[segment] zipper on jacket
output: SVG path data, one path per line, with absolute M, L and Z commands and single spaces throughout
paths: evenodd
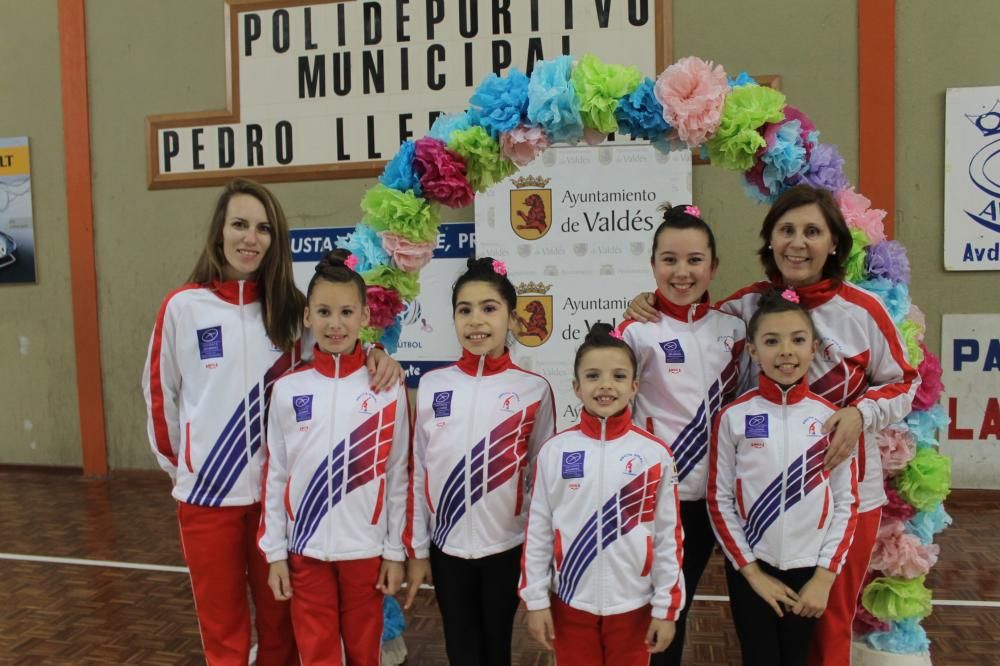
M 254 497 L 253 489 L 252 440 L 250 422 L 249 380 L 247 350 L 248 345 L 246 336 L 244 290 L 245 281 L 239 280 L 239 306 L 242 343 L 243 397 L 243 408 L 245 455 L 247 466 L 246 482 L 247 486 L 247 497 L 251 499 Z M 263 409 L 263 403 L 260 408 Z
M 603 508 L 602 497 L 605 492 L 604 483 L 606 437 L 607 417 L 601 418 L 600 457 L 597 502 L 597 513 L 598 517 L 597 530 L 597 555 L 599 590 L 598 609 L 603 612 L 605 606 L 605 583 L 603 545 Z
M 472 500 L 472 468 L 473 458 L 472 453 L 475 446 L 475 420 L 477 401 L 479 388 L 483 374 L 487 356 L 485 354 L 480 356 L 476 376 L 474 380 L 468 432 L 465 445 L 466 449 L 465 462 L 465 506 L 466 524 L 469 543 L 466 556 L 470 557 L 475 550 L 479 535 L 479 520 L 473 515 Z M 485 470 L 488 463 L 487 454 L 484 442 L 483 463 L 480 474 Z M 481 500 L 485 501 L 486 488 L 483 486 Z
M 330 434 L 328 440 L 327 469 L 328 485 L 328 504 L 327 517 L 328 519 L 333 508 L 333 496 L 334 484 L 333 473 L 334 451 L 337 431 L 335 425 L 336 417 L 337 395 L 340 383 L 339 379 L 340 375 L 339 371 L 341 358 L 341 354 L 335 354 L 333 358 L 334 362 L 334 381 L 330 413 Z M 325 552 L 329 553 L 333 552 L 332 535 L 328 527 L 332 524 L 330 520 L 325 520 L 328 529 L 324 532 Z M 345 437 L 344 445 L 343 462 L 341 469 L 341 479 L 345 474 L 349 459 L 349 438 Z M 342 488 L 342 492 L 347 490 Z
M 790 389 L 782 389 L 782 404 L 781 409 L 782 431 L 782 451 L 783 455 L 782 480 L 782 493 L 779 502 L 779 537 L 778 568 L 783 568 L 784 562 L 783 552 L 784 548 L 784 531 L 785 503 L 787 495 L 788 477 L 788 455 L 789 447 L 787 423 L 787 394 Z

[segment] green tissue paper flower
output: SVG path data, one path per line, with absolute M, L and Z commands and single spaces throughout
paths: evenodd
M 920 511 L 928 511 L 944 500 L 950 491 L 951 473 L 951 460 L 940 454 L 933 448 L 921 448 L 907 466 L 896 478 L 896 487 L 901 497 Z
M 437 207 L 414 195 L 411 190 L 401 191 L 378 184 L 367 191 L 361 200 L 361 207 L 365 214 L 362 221 L 377 231 L 390 231 L 400 235 L 413 242 L 428 242 L 436 239 L 440 222 Z
M 580 105 L 580 112 L 584 125 L 606 134 L 619 130 L 615 115 L 620 99 L 633 92 L 642 82 L 642 74 L 634 67 L 606 64 L 596 57 L 588 54 L 583 56 L 576 64 L 573 70 L 572 79 Z
M 866 587 L 862 595 L 862 605 L 874 616 L 883 621 L 896 621 L 913 617 L 924 618 L 931 614 L 931 591 L 924 586 L 925 575 L 910 579 L 882 577 L 874 580 Z
M 866 252 L 865 248 L 872 243 L 866 233 L 860 229 L 851 229 L 851 235 L 853 239 L 853 245 L 845 266 L 845 277 L 849 282 L 854 283 L 861 282 L 868 278 L 865 269 Z
M 363 327 L 359 333 L 359 340 L 364 344 L 373 344 L 379 341 L 383 333 L 383 329 L 372 327 Z
M 458 153 L 465 158 L 467 171 L 466 175 L 470 185 L 478 192 L 484 192 L 496 183 L 517 172 L 517 166 L 510 160 L 502 155 L 499 144 L 489 134 L 485 128 L 476 125 L 466 129 L 453 131 L 448 145 L 449 149 Z
M 910 320 L 904 320 L 900 327 L 900 331 L 906 347 L 906 357 L 911 366 L 917 368 L 924 359 L 924 353 L 921 347 L 919 338 L 922 332 L 918 324 Z
M 727 95 L 718 130 L 707 143 L 708 154 L 712 163 L 727 169 L 741 171 L 749 170 L 753 165 L 755 152 L 766 146 L 766 141 L 758 130 L 766 123 L 775 123 L 784 119 L 785 95 L 771 88 L 757 85 L 746 85 L 734 89 Z
M 361 274 L 367 285 L 377 285 L 397 291 L 403 300 L 409 302 L 414 300 L 419 293 L 420 287 L 417 274 L 405 272 L 394 267 L 383 265 Z

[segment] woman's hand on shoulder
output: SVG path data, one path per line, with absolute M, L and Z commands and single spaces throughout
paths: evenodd
M 633 299 L 630 303 L 628 309 L 624 312 L 623 317 L 627 319 L 632 319 L 641 322 L 657 322 L 660 318 L 660 313 L 655 307 L 655 294 L 651 292 L 642 292 Z
M 401 365 L 384 350 L 374 346 L 368 353 L 366 366 L 371 376 L 371 389 L 377 393 L 392 389 L 404 381 L 405 375 Z
M 831 440 L 824 461 L 824 468 L 828 471 L 836 467 L 851 456 L 863 430 L 864 424 L 861 412 L 856 406 L 848 406 L 837 411 L 827 420 L 823 427 L 823 433 L 832 433 Z

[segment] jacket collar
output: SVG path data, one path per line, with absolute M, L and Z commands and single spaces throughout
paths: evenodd
M 690 315 L 691 321 L 696 321 L 705 316 L 710 308 L 710 302 L 707 290 L 698 302 L 690 305 L 678 305 L 669 300 L 658 290 L 655 292 L 656 298 L 656 307 L 658 311 L 674 319 L 687 322 Z
M 799 402 L 809 393 L 809 387 L 805 375 L 794 385 L 786 389 L 783 388 L 761 372 L 758 386 L 761 396 L 773 403 L 782 404 L 782 398 L 785 397 L 785 404 L 794 404 Z
M 485 376 L 497 374 L 514 366 L 509 356 L 509 350 L 505 348 L 503 354 L 496 358 L 492 358 L 487 355 L 480 356 L 471 353 L 464 349 L 461 357 L 457 363 L 458 368 L 468 375 L 476 376 L 480 374 L 480 363 L 483 362 L 481 374 Z
M 584 434 L 594 439 L 601 440 L 601 429 L 602 421 L 606 424 L 604 438 L 605 442 L 616 439 L 627 433 L 630 429 L 632 416 L 630 408 L 626 407 L 623 411 L 618 414 L 602 419 L 592 415 L 584 409 L 581 410 L 580 427 Z
M 253 281 L 239 281 L 232 280 L 228 281 L 212 281 L 207 286 L 217 297 L 226 302 L 237 305 L 240 305 L 240 286 L 241 282 L 243 286 L 243 296 L 242 300 L 243 304 L 251 303 L 257 300 L 259 296 L 259 290 L 258 283 Z
M 318 345 L 314 345 L 312 365 L 319 372 L 326 377 L 337 378 L 343 378 L 353 373 L 365 365 L 367 358 L 360 342 L 356 342 L 353 352 L 336 355 L 327 353 L 321 350 Z M 337 362 L 339 356 L 339 373 Z
M 800 299 L 800 303 L 804 309 L 809 310 L 819 306 L 832 299 L 840 290 L 842 284 L 841 280 L 834 278 L 828 278 L 807 286 L 801 287 L 791 287 L 798 295 Z M 777 288 L 787 288 L 780 277 L 772 282 L 773 286 Z

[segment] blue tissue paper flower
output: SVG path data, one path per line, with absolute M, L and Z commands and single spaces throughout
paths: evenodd
M 615 113 L 619 126 L 619 133 L 654 142 L 672 129 L 663 117 L 663 109 L 661 104 L 654 95 L 654 82 L 648 76 L 634 91 L 621 99 Z
M 413 163 L 415 148 L 412 140 L 408 140 L 400 146 L 395 157 L 388 163 L 378 181 L 387 187 L 401 191 L 412 190 L 417 197 L 422 197 L 422 192 L 419 177 L 414 170 Z
M 571 79 L 573 59 L 569 56 L 561 56 L 553 60 L 537 62 L 529 80 L 527 117 L 530 123 L 541 126 L 549 136 L 552 142 L 561 142 L 576 143 L 581 139 L 583 132 L 583 123 L 580 115 L 579 102 Z
M 495 140 L 500 133 L 510 131 L 519 124 L 527 111 L 529 78 L 517 69 L 512 69 L 507 76 L 502 78 L 492 73 L 484 79 L 470 99 L 469 118 L 476 124 L 483 126 Z
M 354 270 L 359 273 L 364 273 L 378 266 L 389 264 L 389 256 L 383 248 L 381 239 L 373 228 L 360 222 L 351 234 L 336 243 L 337 247 L 346 249 L 359 260 Z

